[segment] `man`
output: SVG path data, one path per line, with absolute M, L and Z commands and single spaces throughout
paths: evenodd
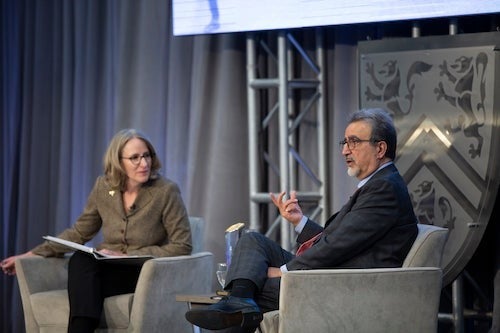
M 417 222 L 406 185 L 393 163 L 395 157 L 397 142 L 396 130 L 390 116 L 383 109 L 368 109 L 354 112 L 345 131 L 345 137 L 340 143 L 347 166 L 347 174 L 359 180 L 358 188 L 341 210 L 326 221 L 324 229 L 303 215 L 294 191 L 287 200 L 284 191 L 277 196 L 271 194 L 271 199 L 285 219 L 293 224 L 298 234 L 297 242 L 301 245 L 296 255 L 282 249 L 279 245 L 258 233 L 248 233 L 243 235 L 236 246 L 226 280 L 229 296 L 214 304 L 202 309 L 194 309 L 187 312 L 185 317 L 192 323 L 205 329 L 221 329 L 240 326 L 243 331 L 253 331 L 263 318 L 262 312 L 278 309 L 279 301 L 279 278 L 284 272 L 294 270 L 336 268 L 355 268 L 400 267 L 417 235 Z M 313 240 L 309 248 L 303 249 L 308 240 Z

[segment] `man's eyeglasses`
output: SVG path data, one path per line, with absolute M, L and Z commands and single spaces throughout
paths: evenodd
M 341 151 L 346 143 L 347 145 L 349 150 L 353 150 L 357 148 L 362 142 L 377 142 L 378 140 L 369 139 L 365 140 L 360 139 L 355 137 L 351 138 L 345 138 L 339 142 L 340 147 Z
M 129 157 L 121 157 L 122 159 L 126 159 L 130 160 L 133 165 L 138 166 L 143 158 L 144 158 L 147 163 L 150 163 L 152 159 L 152 154 L 148 152 L 146 153 L 142 154 L 144 155 L 135 154 Z

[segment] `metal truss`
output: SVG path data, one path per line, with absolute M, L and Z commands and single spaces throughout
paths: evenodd
M 314 50 L 305 50 L 290 32 L 281 31 L 273 38 L 272 45 L 253 34 L 247 35 L 247 78 L 248 112 L 250 203 L 250 228 L 263 231 L 262 211 L 274 206 L 269 197 L 270 191 L 268 177 L 277 177 L 279 181 L 279 190 L 289 191 L 296 190 L 300 204 L 310 204 L 310 211 L 303 211 L 311 218 L 321 217 L 322 222 L 326 220 L 325 214 L 329 212 L 328 207 L 326 182 L 327 176 L 327 148 L 325 93 L 324 73 L 325 61 L 322 31 L 316 28 L 313 32 L 315 43 Z M 266 232 L 268 236 L 276 231 L 280 231 L 280 240 L 283 248 L 291 249 L 293 228 L 276 213 L 271 219 L 275 218 Z M 258 54 L 262 49 L 266 59 L 275 66 L 272 77 L 262 77 L 259 73 Z M 314 149 L 316 158 L 310 162 L 304 155 L 310 155 L 310 149 Z M 307 140 L 304 140 L 304 134 L 300 129 L 307 125 Z M 272 136 L 276 137 L 274 150 L 269 140 Z M 300 77 L 306 71 L 309 77 Z M 300 190 L 301 185 L 308 190 Z M 315 134 L 309 135 L 312 130 Z

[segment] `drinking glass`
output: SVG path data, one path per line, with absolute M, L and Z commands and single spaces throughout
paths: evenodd
M 219 284 L 224 288 L 227 271 L 227 264 L 225 263 L 218 263 L 216 273 Z

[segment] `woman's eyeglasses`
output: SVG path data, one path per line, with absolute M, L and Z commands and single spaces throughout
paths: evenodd
M 152 159 L 152 154 L 148 152 L 141 155 L 137 154 L 135 154 L 129 157 L 121 157 L 122 159 L 126 159 L 130 160 L 133 165 L 138 166 L 141 162 L 142 158 L 144 158 L 147 163 L 150 163 Z

